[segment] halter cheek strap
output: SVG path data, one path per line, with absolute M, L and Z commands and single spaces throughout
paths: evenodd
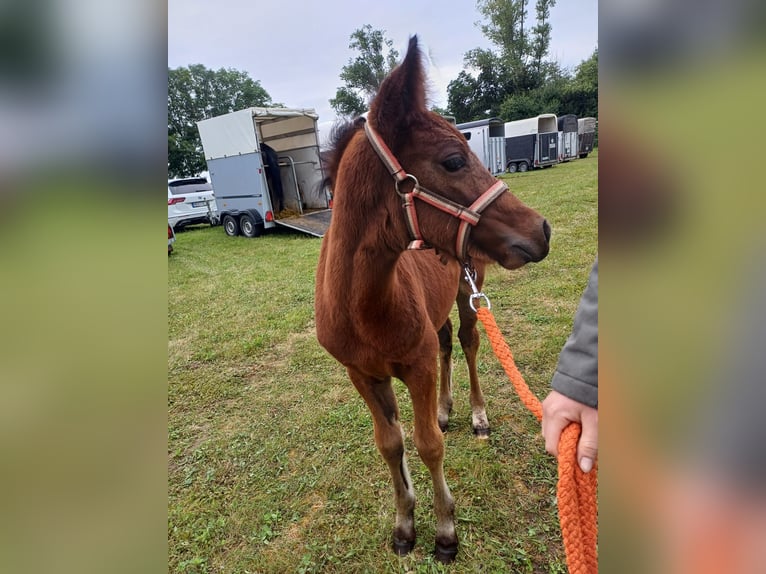
M 496 199 L 502 194 L 508 190 L 507 184 L 499 180 L 483 193 L 468 209 L 474 212 L 478 215 Z M 456 252 L 461 261 L 465 261 L 465 256 L 467 252 L 468 234 L 470 229 L 469 224 L 475 226 L 478 221 L 478 216 L 475 224 L 462 220 L 459 225 L 456 242 L 457 248 Z
M 508 189 L 505 183 L 498 180 L 468 207 L 460 205 L 421 186 L 415 176 L 406 172 L 388 147 L 369 123 L 365 122 L 365 133 L 372 146 L 395 181 L 396 192 L 402 198 L 406 222 L 411 238 L 408 249 L 426 249 L 430 248 L 420 232 L 414 199 L 418 199 L 460 220 L 456 241 L 456 254 L 461 263 L 466 261 L 469 228 L 478 224 L 482 211 Z M 402 192 L 400 185 L 410 179 L 413 184 L 411 192 Z

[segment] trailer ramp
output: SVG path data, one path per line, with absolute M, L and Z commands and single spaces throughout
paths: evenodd
M 323 237 L 329 226 L 331 221 L 332 209 L 326 209 L 318 211 L 308 212 L 304 214 L 273 220 L 276 224 L 300 231 L 316 237 Z

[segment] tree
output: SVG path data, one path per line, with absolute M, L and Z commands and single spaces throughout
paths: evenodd
M 178 177 L 195 175 L 206 169 L 205 162 L 196 122 L 203 119 L 254 106 L 274 106 L 270 96 L 258 81 L 254 80 L 245 72 L 229 69 L 211 70 L 200 64 L 168 70 L 168 177 Z
M 524 22 L 526 18 L 526 7 L 528 0 L 477 0 L 477 8 L 486 20 L 480 27 L 483 33 L 498 49 L 502 58 L 509 61 L 516 60 L 521 61 L 528 52 L 529 43 L 524 31 Z
M 525 94 L 513 95 L 507 97 L 500 106 L 499 116 L 503 118 L 507 121 L 512 121 L 532 117 L 539 115 L 541 109 L 544 109 L 538 94 L 530 93 Z
M 497 56 L 503 65 L 503 73 L 506 77 L 503 83 L 515 92 L 538 88 L 545 82 L 545 58 L 549 51 L 551 32 L 551 26 L 549 22 L 550 10 L 555 4 L 555 0 L 537 0 L 535 7 L 537 25 L 530 31 L 524 29 L 528 13 L 528 0 L 478 0 L 477 7 L 486 20 L 481 26 L 482 33 L 496 46 Z M 469 62 L 469 57 L 472 51 L 466 54 L 466 61 Z
M 457 123 L 463 123 L 472 119 L 476 116 L 476 109 L 483 107 L 479 101 L 480 97 L 477 80 L 465 71 L 461 71 L 456 79 L 449 82 L 447 89 L 448 95 L 448 107 L 453 113 L 456 119 Z
M 545 58 L 548 53 L 550 47 L 551 33 L 552 28 L 549 21 L 550 13 L 550 8 L 555 5 L 555 0 L 537 0 L 536 5 L 536 12 L 537 24 L 533 29 L 533 39 L 531 43 L 532 66 L 539 79 L 544 80 L 546 75 L 545 70 Z
M 537 25 L 530 30 L 525 28 L 528 0 L 477 0 L 477 8 L 486 20 L 480 26 L 483 33 L 495 46 L 494 50 L 472 49 L 464 55 L 464 64 L 471 73 L 464 71 L 448 86 L 448 100 L 459 121 L 466 121 L 504 114 L 504 110 L 514 110 L 514 115 L 536 107 L 539 96 L 534 94 L 554 75 L 558 66 L 545 60 L 550 47 L 551 27 L 549 22 L 550 10 L 555 4 L 555 0 L 537 0 L 535 4 Z M 501 104 L 510 97 L 516 100 L 505 106 Z
M 557 114 L 572 113 L 568 108 L 564 95 L 571 82 L 571 78 L 568 72 L 555 63 L 547 62 L 545 66 L 546 81 L 539 87 L 517 94 L 513 93 L 505 98 L 500 107 L 500 116 L 508 121 L 532 117 L 544 113 L 552 113 Z
M 448 107 L 453 113 L 458 123 L 495 116 L 499 113 L 499 105 L 502 88 L 498 88 L 499 79 L 495 73 L 490 70 L 486 70 L 475 77 L 465 71 L 461 71 L 456 79 L 451 81 L 448 85 Z
M 598 49 L 596 48 L 590 57 L 579 64 L 575 70 L 574 84 L 581 88 L 588 90 L 598 90 Z
M 579 117 L 598 117 L 598 49 L 595 49 L 592 55 L 578 65 L 575 69 L 575 76 L 562 92 L 561 98 L 563 107 L 570 113 L 574 113 Z
M 399 57 L 399 53 L 393 49 L 393 41 L 385 37 L 385 31 L 375 30 L 368 24 L 351 33 L 349 48 L 358 52 L 358 55 L 342 68 L 340 79 L 345 82 L 344 86 L 338 88 L 335 97 L 329 100 L 330 104 L 340 116 L 351 117 L 358 115 L 366 111 L 384 78 L 395 66 Z

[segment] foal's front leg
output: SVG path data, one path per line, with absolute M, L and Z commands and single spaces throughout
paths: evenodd
M 444 449 L 444 438 L 438 423 L 436 393 L 436 371 L 432 360 L 425 360 L 420 366 L 410 368 L 405 374 L 404 381 L 411 395 L 414 417 L 414 441 L 419 455 L 431 474 L 434 491 L 434 510 L 437 520 L 436 531 L 435 558 L 440 562 L 449 563 L 454 560 L 458 550 L 458 542 L 454 521 L 454 500 L 447 485 L 443 469 Z M 434 355 L 424 353 L 427 357 Z
M 477 322 L 477 313 L 470 308 L 470 300 L 471 290 L 466 282 L 462 281 L 457 298 L 457 303 L 460 322 L 458 337 L 465 356 L 469 372 L 470 388 L 470 401 L 472 412 L 472 426 L 474 434 L 481 439 L 487 439 L 491 430 L 486 413 L 484 399 L 479 380 L 477 369 L 477 357 L 480 339 L 476 326 Z M 484 277 L 483 269 L 480 269 L 476 281 L 477 286 L 480 290 Z
M 373 420 L 375 441 L 379 451 L 388 465 L 392 478 L 395 496 L 396 516 L 393 538 L 393 548 L 398 555 L 405 555 L 413 549 L 416 538 L 414 518 L 415 494 L 405 457 L 403 431 L 399 422 L 399 410 L 390 377 L 379 379 L 365 375 L 349 367 L 348 371 L 350 378 L 370 409 Z

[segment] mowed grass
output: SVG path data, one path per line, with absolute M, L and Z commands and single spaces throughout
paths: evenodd
M 557 514 L 555 461 L 545 453 L 538 423 L 519 403 L 483 332 L 479 366 L 492 432 L 488 441 L 478 441 L 471 433 L 467 372 L 457 340 L 455 344 L 454 408 L 446 438 L 445 474 L 455 499 L 460 550 L 455 564 L 445 567 L 432 560 L 435 533 L 430 476 L 413 447 L 411 402 L 402 383 L 395 384 L 406 435 L 407 454 L 418 499 L 416 510 L 417 545 L 411 554 L 400 559 L 390 549 L 394 512 L 389 473 L 374 445 L 370 414 L 341 367 L 316 342 L 313 317 L 314 274 L 321 240 L 278 230 L 256 239 L 226 237 L 221 228 L 198 227 L 178 234 L 174 252 L 168 261 L 169 332 L 168 355 L 168 521 L 169 573 L 402 572 L 566 572 Z M 531 389 L 543 398 L 597 250 L 597 152 L 588 158 L 534 172 L 504 176 L 514 194 L 547 217 L 553 228 L 551 253 L 545 261 L 511 272 L 493 266 L 484 286 L 496 318 Z M 338 285 L 338 297 L 343 299 L 346 286 Z

